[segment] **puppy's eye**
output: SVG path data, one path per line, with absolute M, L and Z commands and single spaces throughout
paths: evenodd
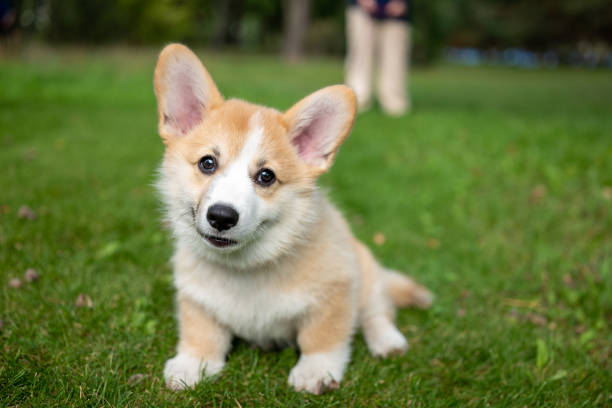
M 276 177 L 273 171 L 269 169 L 265 168 L 263 169 L 262 169 L 256 174 L 255 178 L 255 182 L 260 185 L 264 187 L 271 186 L 269 185 L 273 184 L 276 179 Z
M 210 174 L 214 173 L 217 167 L 217 163 L 216 158 L 210 155 L 206 155 L 201 158 L 198 162 L 198 168 L 205 174 Z

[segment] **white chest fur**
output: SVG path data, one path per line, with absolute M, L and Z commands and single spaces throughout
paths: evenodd
M 292 344 L 294 340 L 296 319 L 303 314 L 312 302 L 309 296 L 298 291 L 290 292 L 279 290 L 278 285 L 273 276 L 262 271 L 252 273 L 245 271 L 239 273 L 221 270 L 208 265 L 199 264 L 190 270 L 175 270 L 175 284 L 180 294 L 186 296 L 203 306 L 205 310 L 230 329 L 236 335 L 266 348 L 276 345 Z

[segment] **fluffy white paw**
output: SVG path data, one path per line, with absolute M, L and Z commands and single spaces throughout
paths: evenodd
M 304 391 L 318 395 L 322 394 L 325 391 L 338 388 L 339 384 L 342 379 L 345 367 L 349 358 L 349 348 L 345 346 L 340 350 L 324 353 L 318 353 L 301 356 L 296 366 L 291 370 L 288 381 L 297 391 Z
M 372 337 L 367 339 L 367 345 L 372 355 L 378 357 L 385 357 L 394 354 L 403 354 L 408 348 L 408 343 L 404 336 L 392 325 L 388 325 L 384 330 L 382 330 Z
M 201 380 L 203 372 L 204 371 L 205 376 L 212 376 L 220 372 L 224 366 L 224 361 L 206 361 L 184 353 L 180 353 L 168 360 L 165 365 L 164 374 L 166 385 L 173 390 L 179 390 L 192 387 Z

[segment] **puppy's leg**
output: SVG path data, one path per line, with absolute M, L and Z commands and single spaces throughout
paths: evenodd
M 343 376 L 345 368 L 350 358 L 350 342 L 354 327 L 355 315 L 355 308 L 353 304 L 350 284 L 348 282 L 335 290 L 326 297 L 322 305 L 313 309 L 305 318 L 298 328 L 297 341 L 301 351 L 300 359 L 290 372 L 289 383 L 298 391 L 305 391 L 315 394 L 320 394 L 329 389 L 337 388 Z
M 361 324 L 367 344 L 371 353 L 376 356 L 386 356 L 390 354 L 401 354 L 407 349 L 408 344 L 393 322 L 396 306 L 402 307 L 413 306 L 425 309 L 431 306 L 434 296 L 424 287 L 418 284 L 408 277 L 394 271 L 382 268 L 375 263 L 372 263 L 375 273 L 374 286 L 361 313 Z
M 375 356 L 384 356 L 395 353 L 403 353 L 408 347 L 408 342 L 395 326 L 393 322 L 395 311 L 386 289 L 386 283 L 384 279 L 384 271 L 373 257 L 369 249 L 359 241 L 355 241 L 356 249 L 359 259 L 362 276 L 362 283 L 360 297 L 359 321 L 370 353 Z
M 369 350 L 372 355 L 383 357 L 393 354 L 401 354 L 408 348 L 408 344 L 405 338 L 399 330 L 394 325 L 393 320 L 395 312 L 390 301 L 386 296 L 382 282 L 378 282 L 371 292 L 366 304 L 362 308 L 360 315 L 360 324 Z
M 225 357 L 229 350 L 231 343 L 231 333 L 212 318 L 199 305 L 184 297 L 179 297 L 178 302 L 179 342 L 177 348 L 177 355 L 166 362 L 164 373 L 164 377 L 168 387 L 175 390 L 191 387 L 201 380 L 203 370 L 206 376 L 212 376 L 220 372 L 225 364 Z

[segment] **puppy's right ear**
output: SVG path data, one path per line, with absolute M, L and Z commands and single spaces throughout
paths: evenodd
M 179 44 L 172 44 L 165 47 L 160 54 L 154 74 L 154 86 L 158 104 L 159 126 L 159 134 L 167 145 L 174 138 L 186 135 L 201 123 L 207 112 L 223 103 L 223 99 L 212 79 L 196 55 L 188 48 Z

